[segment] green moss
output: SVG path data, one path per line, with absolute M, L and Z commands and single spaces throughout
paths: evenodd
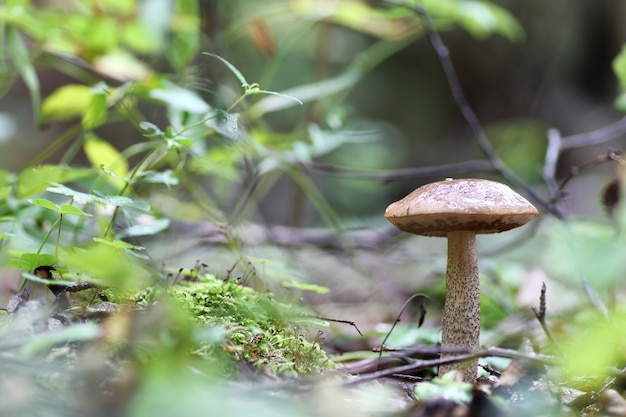
M 253 364 L 256 369 L 276 375 L 303 375 L 332 370 L 335 366 L 326 354 L 317 343 L 306 340 L 302 334 L 303 330 L 294 318 L 298 312 L 296 307 L 277 302 L 270 293 L 260 293 L 231 281 L 225 282 L 207 274 L 194 282 L 183 282 L 171 288 L 169 293 L 177 303 L 191 314 L 197 325 L 208 328 L 219 327 L 225 331 L 225 335 L 219 348 L 237 361 L 243 361 Z M 214 347 L 206 346 L 195 351 L 209 358 L 217 353 Z

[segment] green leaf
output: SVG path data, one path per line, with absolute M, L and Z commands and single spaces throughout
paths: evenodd
M 109 52 L 105 55 L 99 58 L 94 64 L 95 69 L 113 79 L 123 82 L 142 80 L 147 79 L 151 74 L 150 70 L 147 65 L 135 56 L 124 50 L 116 49 Z M 130 83 L 121 87 L 123 91 L 126 91 Z
M 523 29 L 514 17 L 506 10 L 494 4 L 480 1 L 465 1 L 457 2 L 455 19 L 471 34 L 477 38 L 485 38 L 494 33 L 500 34 L 511 40 L 518 40 L 522 38 L 524 33 Z
M 613 314 L 608 322 L 601 314 L 585 318 L 574 328 L 567 332 L 567 338 L 562 345 L 565 352 L 566 364 L 565 372 L 569 377 L 590 376 L 609 377 L 615 364 L 623 362 L 623 353 L 626 348 L 626 335 L 623 330 L 626 325 L 626 317 L 623 311 Z
M 90 130 L 100 126 L 106 121 L 107 115 L 107 97 L 103 89 L 104 83 L 91 90 L 93 94 L 88 106 L 84 110 L 81 122 L 84 130 Z
M 123 29 L 122 38 L 123 36 L 123 42 L 133 50 L 141 54 L 148 54 L 157 52 L 164 45 L 159 41 L 158 36 L 153 36 L 154 32 L 150 26 L 142 24 L 139 22 L 129 22 Z M 151 7 L 143 7 L 140 9 L 151 9 Z M 124 3 L 133 4 L 125 0 L 124 0 Z
M 115 248 L 124 249 L 141 250 L 146 249 L 143 247 L 134 245 L 130 243 L 124 241 L 118 240 L 107 240 L 100 238 L 94 238 L 93 241 L 102 244 L 110 246 Z
M 90 203 L 96 201 L 100 202 L 100 197 L 93 194 L 89 194 L 73 190 L 61 184 L 53 184 L 53 186 L 47 188 L 46 191 L 53 193 L 58 194 L 69 196 L 81 204 L 85 204 Z
M 442 377 L 435 377 L 432 382 L 423 382 L 415 385 L 414 391 L 418 400 L 423 401 L 445 398 L 452 401 L 460 403 L 469 403 L 472 398 L 472 385 L 464 382 L 455 382 L 445 375 Z
M 60 207 L 54 203 L 46 199 L 40 198 L 31 200 L 29 201 L 34 205 L 36 205 L 53 211 L 57 213 L 60 213 L 61 211 Z
M 78 250 L 76 249 L 64 253 L 62 258 L 63 264 L 68 266 L 71 270 L 81 274 L 82 279 L 97 285 L 108 286 L 122 290 L 134 290 L 138 289 L 143 285 L 150 275 L 138 261 L 123 249 L 113 247 L 107 244 L 96 243 L 83 249 Z
M 54 255 L 48 254 L 28 253 L 24 253 L 19 257 L 32 266 L 30 269 L 33 269 L 39 266 L 48 266 L 52 265 L 56 263 L 56 258 Z
M 295 281 L 288 281 L 286 282 L 282 282 L 282 285 L 287 288 L 292 288 L 297 289 L 303 291 L 309 291 L 314 292 L 320 294 L 325 294 L 329 292 L 329 288 L 323 286 Z
M 126 178 L 130 177 L 128 163 L 125 157 L 120 153 L 109 143 L 101 139 L 92 133 L 87 133 L 85 136 L 84 151 L 92 166 L 98 168 L 102 166 L 119 176 L 119 177 Z M 108 177 L 108 181 L 113 184 L 121 188 L 126 184 L 122 179 Z
M 23 80 L 29 91 L 31 98 L 34 120 L 38 120 L 40 111 L 41 99 L 40 86 L 36 71 L 31 61 L 28 48 L 19 34 L 13 27 L 9 26 L 6 29 L 6 37 L 12 57 L 21 75 Z
M 56 263 L 56 256 L 47 254 L 27 253 L 20 254 L 20 259 L 11 259 L 7 261 L 7 265 L 27 271 L 33 271 L 36 267 L 41 266 L 50 266 Z
M 290 5 L 293 11 L 307 20 L 318 20 L 322 16 L 329 21 L 346 27 L 356 31 L 360 31 L 383 39 L 398 40 L 414 37 L 421 29 L 420 24 L 416 23 L 417 17 L 408 7 L 384 8 L 378 8 L 368 5 L 367 2 L 355 1 L 324 2 L 306 1 L 294 2 Z
M 624 45 L 619 53 L 613 61 L 612 66 L 614 73 L 615 73 L 620 84 L 621 91 L 626 91 L 626 45 Z
M 103 203 L 121 207 L 130 208 L 146 212 L 148 212 L 152 209 L 148 203 L 141 201 L 136 201 L 130 198 L 122 196 L 98 196 L 98 200 Z
M 106 174 L 112 179 L 118 180 L 122 182 L 120 183 L 126 184 L 130 182 L 130 179 L 127 177 L 123 177 L 110 170 L 103 166 L 100 166 L 101 171 Z
M 139 127 L 143 130 L 148 132 L 143 135 L 147 137 L 164 136 L 164 132 L 156 125 L 150 122 L 144 121 L 143 121 L 139 123 Z
M 88 214 L 76 207 L 68 204 L 62 204 L 60 208 L 62 214 L 72 214 L 82 216 L 93 216 L 90 214 Z
M 136 177 L 136 181 L 139 182 L 151 183 L 162 184 L 169 188 L 172 186 L 178 185 L 179 180 L 173 170 L 167 170 L 162 172 L 152 171 L 143 171 Z
M 85 110 L 89 105 L 92 98 L 92 94 L 89 87 L 84 85 L 70 84 L 58 88 L 49 96 L 43 102 L 41 113 L 41 117 L 43 121 L 65 121 L 82 115 Z
M 73 168 L 61 165 L 42 165 L 29 169 L 25 169 L 20 172 L 18 179 L 18 188 L 17 193 L 19 198 L 24 198 L 44 191 L 50 184 L 57 183 L 65 183 L 89 177 L 94 175 L 93 169 L 77 168 Z
M 31 273 L 27 272 L 23 272 L 22 275 L 25 279 L 42 284 L 47 285 L 54 283 L 55 285 L 70 286 L 74 285 L 77 283 L 73 281 L 63 280 L 54 279 L 54 282 L 48 279 L 42 278 Z
M 241 72 L 232 64 L 225 59 L 218 55 L 206 52 L 202 54 L 207 55 L 213 57 L 221 61 L 236 77 L 239 80 L 242 87 L 245 86 L 249 85 L 249 84 Z
M 31 267 L 31 265 L 27 262 L 23 260 L 15 259 L 11 259 L 6 262 L 8 266 L 24 270 L 31 270 L 35 267 Z

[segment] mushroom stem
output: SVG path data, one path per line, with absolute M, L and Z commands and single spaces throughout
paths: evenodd
M 475 351 L 479 344 L 480 320 L 480 304 L 479 281 L 476 246 L 476 237 L 474 232 L 466 231 L 454 231 L 448 233 L 448 255 L 445 302 L 442 323 L 442 349 L 461 348 Z M 461 372 L 465 382 L 474 383 L 477 377 L 477 360 L 464 362 L 441 366 L 439 370 L 439 376 L 451 370 L 457 370 Z M 442 357 L 453 355 L 443 353 Z

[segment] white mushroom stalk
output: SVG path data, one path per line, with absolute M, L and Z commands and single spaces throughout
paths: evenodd
M 449 179 L 420 187 L 402 199 L 388 206 L 384 217 L 400 230 L 419 235 L 448 237 L 448 256 L 446 286 L 446 296 L 442 321 L 442 358 L 449 352 L 459 348 L 471 352 L 478 348 L 480 332 L 480 301 L 478 265 L 476 247 L 476 234 L 495 233 L 522 226 L 539 215 L 535 207 L 504 184 L 482 179 Z M 465 381 L 473 383 L 477 376 L 477 361 L 467 361 L 443 366 L 439 370 L 440 375 L 453 370 L 460 371 Z

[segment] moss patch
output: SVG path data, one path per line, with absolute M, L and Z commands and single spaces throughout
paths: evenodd
M 218 279 L 211 275 L 206 275 L 193 282 L 183 282 L 169 289 L 170 294 L 177 303 L 191 314 L 197 325 L 208 328 L 221 328 L 226 333 L 218 348 L 227 353 L 238 362 L 244 361 L 253 365 L 256 370 L 273 375 L 306 375 L 335 369 L 335 365 L 317 343 L 306 340 L 303 334 L 302 321 L 298 322 L 298 312 L 296 307 L 277 302 L 270 293 L 260 293 L 231 281 L 226 282 Z M 214 347 L 205 346 L 199 348 L 196 352 L 203 355 L 215 355 Z

